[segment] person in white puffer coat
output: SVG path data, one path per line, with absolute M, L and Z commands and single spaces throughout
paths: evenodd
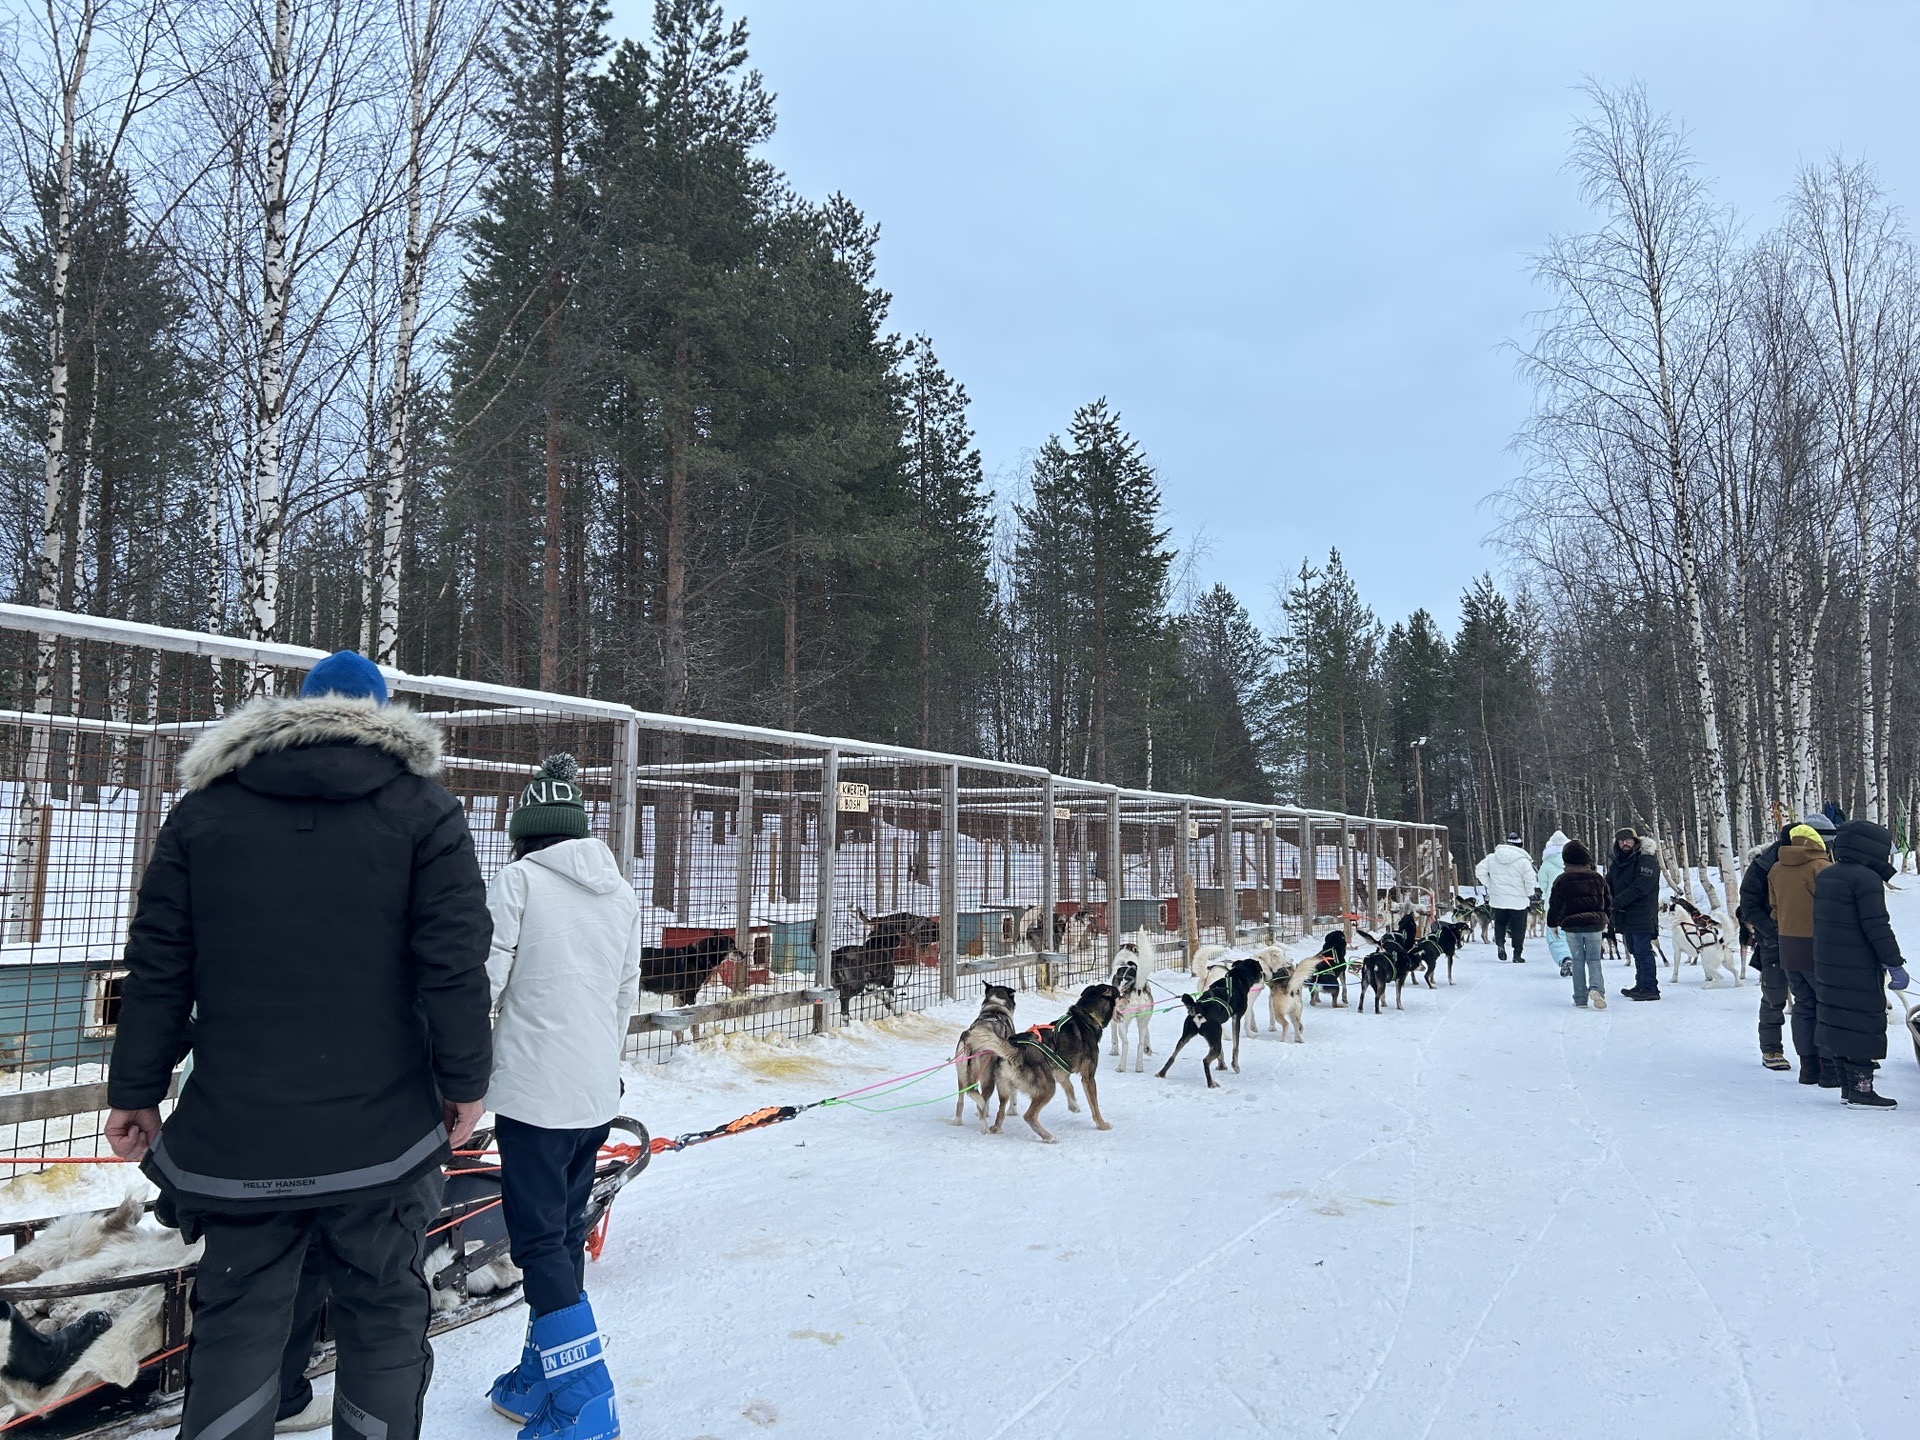
M 1544 847 L 1537 877 L 1539 890 L 1544 895 L 1551 896 L 1554 881 L 1565 871 L 1563 851 L 1570 838 L 1557 828 Z M 1571 976 L 1571 952 L 1563 931 L 1549 927 L 1545 930 L 1547 944 L 1551 955 L 1559 964 L 1560 972 L 1563 977 Z
M 1518 833 L 1511 834 L 1476 866 L 1476 878 L 1484 890 L 1487 903 L 1494 915 L 1497 952 L 1500 960 L 1507 960 L 1506 941 L 1512 938 L 1514 963 L 1524 963 L 1523 949 L 1526 934 L 1528 909 L 1539 883 L 1535 871 Z
M 550 756 L 521 795 L 509 826 L 515 856 L 488 887 L 494 934 L 487 966 L 495 1011 L 492 1078 L 485 1102 L 496 1118 L 503 1211 L 513 1263 L 523 1271 L 530 1326 L 519 1364 L 496 1379 L 489 1396 L 497 1411 L 523 1423 L 522 1440 L 608 1440 L 619 1431 L 614 1392 L 583 1283 L 586 1213 L 599 1152 L 621 1102 L 621 1054 L 639 989 L 641 918 L 635 893 L 605 843 L 591 837 L 573 756 Z

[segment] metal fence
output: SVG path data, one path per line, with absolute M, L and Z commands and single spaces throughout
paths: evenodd
M 720 1032 L 801 1034 L 953 998 L 985 979 L 1021 985 L 1082 983 L 1109 970 L 1115 947 L 1142 931 L 1176 965 L 1190 944 L 1297 935 L 1322 923 L 1380 922 L 1399 892 L 1451 898 L 1445 831 L 1432 827 L 1105 786 L 1013 764 L 635 711 L 617 704 L 461 680 L 388 673 L 389 688 L 445 731 L 445 783 L 464 805 L 487 877 L 510 859 L 507 825 L 515 796 L 546 755 L 564 749 L 579 758 L 591 825 L 631 876 L 661 968 L 630 1025 L 629 1056 L 662 1059 L 688 1035 Z M 252 693 L 290 693 L 321 652 L 0 604 L 0 1067 L 0 1156 L 78 1153 L 98 1145 L 125 934 L 147 855 L 179 787 L 177 765 L 191 742 Z M 868 963 L 871 937 L 906 931 L 888 950 L 891 986 Z M 726 956 L 674 969 L 669 952 Z

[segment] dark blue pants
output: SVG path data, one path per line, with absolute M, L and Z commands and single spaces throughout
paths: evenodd
M 1649 932 L 1622 932 L 1622 936 L 1633 959 L 1636 970 L 1635 988 L 1643 993 L 1659 994 L 1658 962 L 1653 947 L 1653 935 Z
M 586 1214 L 599 1150 L 608 1135 L 608 1125 L 582 1130 L 548 1129 L 497 1116 L 495 1137 L 501 1161 L 502 1210 L 514 1264 L 524 1272 L 524 1292 L 530 1309 L 536 1317 L 576 1305 L 584 1289 Z

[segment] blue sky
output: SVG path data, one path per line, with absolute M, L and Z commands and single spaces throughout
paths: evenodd
M 1511 476 L 1510 441 L 1529 399 L 1502 341 L 1523 337 L 1540 303 L 1526 259 L 1549 232 L 1585 223 L 1562 163 L 1582 77 L 1644 81 L 1655 105 L 1682 115 L 1716 191 L 1757 230 L 1772 225 L 1798 166 L 1840 148 L 1877 162 L 1893 198 L 1911 204 L 1920 190 L 1920 6 L 1905 0 L 1514 4 L 1073 0 L 757 0 L 727 9 L 749 20 L 754 61 L 778 98 L 779 129 L 768 154 L 806 195 L 844 191 L 881 225 L 880 269 L 902 331 L 924 331 L 969 393 L 985 462 L 999 489 L 1015 487 L 1024 459 L 1084 401 L 1106 395 L 1156 464 L 1177 541 L 1203 540 L 1198 578 L 1226 581 L 1264 624 L 1276 578 L 1338 545 L 1369 603 L 1389 622 L 1424 604 L 1451 628 L 1460 589 L 1481 570 L 1503 568 L 1483 501 Z M 616 33 L 642 33 L 652 5 L 614 0 Z

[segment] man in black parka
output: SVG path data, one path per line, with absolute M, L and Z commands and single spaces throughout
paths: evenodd
M 263 1440 L 273 1432 L 281 1359 L 309 1246 L 324 1257 L 337 1346 L 335 1432 L 407 1440 L 417 1435 L 430 1363 L 424 1233 L 440 1208 L 443 1162 L 478 1121 L 492 1066 L 486 962 L 492 924 L 462 807 L 435 779 L 442 741 L 434 725 L 386 702 L 379 670 L 344 651 L 314 667 L 298 699 L 258 699 L 210 730 L 181 761 L 182 794 L 158 834 L 128 937 L 122 1005 L 109 1075 L 109 1142 L 161 1187 L 161 1214 L 206 1244 L 195 1282 L 183 1439 Z M 194 1063 L 172 1116 L 159 1123 L 173 1069 L 191 1049 Z
M 1620 992 L 1625 998 L 1638 1001 L 1657 1001 L 1660 997 L 1653 941 L 1656 931 L 1661 873 L 1652 837 L 1639 837 L 1633 829 L 1625 826 L 1616 832 L 1614 849 L 1606 875 L 1612 898 L 1611 928 L 1623 938 L 1636 966 L 1636 984 Z
M 1849 821 L 1840 825 L 1831 843 L 1834 862 L 1819 874 L 1814 893 L 1814 982 L 1818 1000 L 1816 1040 L 1822 1053 L 1835 1059 L 1840 1067 L 1843 1098 L 1849 1104 L 1878 1108 L 1892 1108 L 1896 1101 L 1876 1094 L 1873 1087 L 1874 1063 L 1887 1055 L 1885 984 L 1904 990 L 1908 979 L 1886 907 L 1885 884 L 1893 875 L 1890 832 L 1867 821 Z

